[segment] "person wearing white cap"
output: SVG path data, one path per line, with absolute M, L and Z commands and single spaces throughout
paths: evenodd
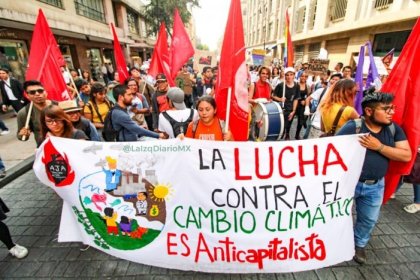
M 284 82 L 277 85 L 275 88 L 272 99 L 283 104 L 283 111 L 285 124 L 284 134 L 283 138 L 286 140 L 290 140 L 289 134 L 293 119 L 295 115 L 298 103 L 300 97 L 299 88 L 298 84 L 294 82 L 295 73 L 295 69 L 292 67 L 286 67 L 284 73 L 285 71 L 285 85 Z
M 198 114 L 196 110 L 187 108 L 184 102 L 185 93 L 179 88 L 177 87 L 171 87 L 167 93 L 168 102 L 169 106 L 169 110 L 160 113 L 159 118 L 159 126 L 158 130 L 167 133 L 169 136 L 169 138 L 173 138 L 177 137 L 181 133 L 185 134 L 189 123 L 198 120 Z

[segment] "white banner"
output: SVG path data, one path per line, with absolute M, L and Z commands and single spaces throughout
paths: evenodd
M 191 139 L 124 143 L 98 143 L 51 137 L 38 149 L 34 169 L 40 181 L 54 189 L 65 200 L 60 228 L 59 241 L 80 241 L 117 257 L 144 264 L 175 269 L 232 273 L 290 272 L 315 269 L 350 260 L 354 254 L 353 229 L 351 211 L 355 186 L 360 175 L 365 153 L 355 135 L 299 141 L 277 142 L 221 142 L 199 141 Z

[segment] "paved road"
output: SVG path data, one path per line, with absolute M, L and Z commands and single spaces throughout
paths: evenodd
M 4 279 L 33 278 L 60 279 L 64 278 L 155 279 L 322 279 L 420 279 L 420 214 L 407 214 L 401 208 L 412 199 L 412 189 L 406 186 L 398 193 L 397 198 L 383 208 L 379 224 L 374 231 L 374 235 L 369 245 L 368 256 L 369 260 L 367 265 L 361 266 L 352 261 L 340 264 L 333 267 L 318 270 L 299 273 L 275 274 L 250 274 L 246 275 L 232 274 L 208 274 L 165 269 L 143 265 L 127 261 L 121 260 L 91 248 L 86 251 L 80 251 L 84 246 L 79 243 L 58 243 L 56 239 L 59 225 L 62 201 L 51 189 L 39 183 L 32 171 L 20 177 L 0 190 L 0 195 L 11 208 L 11 212 L 6 222 L 10 228 L 15 242 L 27 246 L 30 251 L 28 257 L 22 260 L 16 260 L 9 255 L 3 244 L 0 245 L 0 278 Z

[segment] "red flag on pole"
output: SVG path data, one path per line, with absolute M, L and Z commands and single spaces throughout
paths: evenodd
M 122 84 L 126 81 L 129 76 L 125 59 L 119 42 L 118 37 L 115 31 L 115 29 L 113 23 L 110 23 L 112 31 L 113 36 L 114 56 L 116 63 L 117 70 L 120 84 Z
M 235 140 L 240 141 L 246 141 L 248 138 L 248 102 L 247 79 L 247 72 L 245 60 L 245 49 L 242 16 L 240 0 L 232 0 L 231 3 L 221 52 L 219 68 L 218 83 L 216 96 L 217 108 L 217 114 L 220 119 L 229 119 L 230 123 L 229 126 Z M 230 102 L 229 101 L 229 89 L 231 89 Z M 230 112 L 228 116 L 226 112 Z
M 388 170 L 385 180 L 386 184 L 385 186 L 384 203 L 386 203 L 390 197 L 395 191 L 401 175 L 409 174 L 414 163 L 416 156 L 418 146 L 420 143 L 420 69 L 417 62 L 420 61 L 420 19 L 418 19 L 397 61 L 384 85 L 382 86 L 381 91 L 394 93 L 395 97 L 394 102 L 396 109 L 393 117 L 393 121 L 400 125 L 406 133 L 409 142 L 413 157 L 409 163 L 391 161 Z
M 157 41 L 155 45 L 149 69 L 147 73 L 155 78 L 157 74 L 161 73 L 165 74 L 166 77 L 170 86 L 174 86 L 175 84 L 174 80 L 171 77 L 171 73 L 169 65 L 170 57 L 168 48 L 166 30 L 164 22 L 162 22 L 160 28 Z
M 175 9 L 174 15 L 173 34 L 171 46 L 171 75 L 172 79 L 175 79 L 179 70 L 194 54 L 194 49 L 191 42 L 189 37 L 186 31 L 181 18 L 177 9 Z
M 28 68 L 26 74 L 26 80 L 37 80 L 41 82 L 48 94 L 48 98 L 51 100 L 60 101 L 70 99 L 64 79 L 60 70 L 60 66 L 65 66 L 65 62 L 58 47 L 57 43 L 45 17 L 41 9 L 40 8 L 34 28 L 31 44 L 31 46 L 28 63 Z

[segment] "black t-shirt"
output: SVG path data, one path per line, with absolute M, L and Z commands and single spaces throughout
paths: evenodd
M 293 101 L 300 98 L 299 88 L 298 84 L 295 83 L 293 87 L 288 87 L 286 83 L 285 92 L 285 96 L 286 100 L 284 103 L 284 110 L 287 111 L 293 111 Z M 279 84 L 278 84 L 275 89 L 273 95 L 274 96 L 281 98 L 282 97 L 283 89 L 283 82 Z
M 365 158 L 360 178 L 360 180 L 375 180 L 384 177 L 388 169 L 389 159 L 378 152 L 368 149 L 367 148 Z M 379 133 L 374 133 L 368 129 L 363 121 L 360 128 L 360 133 L 369 133 L 376 138 L 383 144 L 387 146 L 395 147 L 395 142 L 407 140 L 406 136 L 404 132 L 401 127 L 394 123 L 395 129 L 395 133 L 393 137 L 390 126 L 383 127 Z M 356 133 L 356 124 L 354 120 L 350 120 L 340 129 L 336 135 L 350 135 Z

